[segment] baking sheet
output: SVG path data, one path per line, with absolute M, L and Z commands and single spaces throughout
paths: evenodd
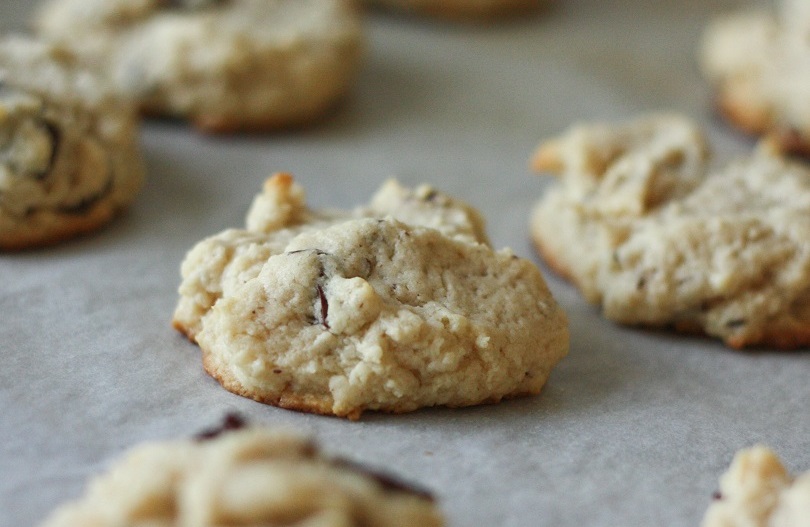
M 735 450 L 761 441 L 775 447 L 792 470 L 810 468 L 810 356 L 805 352 L 733 352 L 713 340 L 619 327 L 602 319 L 570 286 L 544 270 L 554 294 L 570 315 L 572 342 L 570 355 L 558 366 L 541 396 L 470 409 L 432 409 L 401 416 L 368 414 L 358 423 L 276 409 L 231 395 L 203 373 L 198 350 L 169 327 L 183 255 L 198 239 L 243 222 L 247 206 L 269 172 L 293 171 L 315 206 L 351 207 L 367 200 L 386 177 L 395 176 L 408 185 L 429 182 L 478 206 L 485 214 L 494 246 L 508 246 L 541 265 L 528 243 L 528 213 L 548 182 L 527 172 L 527 158 L 540 138 L 558 133 L 575 120 L 628 118 L 643 111 L 665 109 L 685 112 L 704 123 L 723 157 L 744 153 L 753 142 L 726 129 L 709 114 L 710 94 L 698 75 L 693 53 L 707 17 L 741 4 L 729 1 L 559 0 L 557 8 L 537 18 L 486 27 L 447 25 L 374 13 L 368 21 L 369 49 L 366 64 L 351 97 L 327 122 L 299 132 L 248 137 L 203 137 L 176 123 L 150 122 L 143 127 L 143 145 L 150 178 L 132 210 L 101 232 L 54 248 L 0 257 L 0 526 L 36 525 L 60 502 L 78 496 L 87 480 L 138 441 L 187 436 L 218 421 L 225 411 L 239 411 L 257 423 L 288 425 L 313 435 L 330 451 L 387 469 L 434 489 L 451 526 L 547 526 L 697 525 Z M 5 0 L 0 8 L 0 27 L 22 28 L 34 2 Z

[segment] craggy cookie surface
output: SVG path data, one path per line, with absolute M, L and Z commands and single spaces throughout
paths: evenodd
M 807 37 L 810 26 L 810 7 L 806 0 L 781 0 L 775 12 L 763 10 L 742 12 L 719 19 L 706 29 L 701 58 L 705 75 L 715 86 L 720 110 L 733 122 L 744 130 L 758 134 L 762 133 L 772 136 L 784 150 L 810 154 L 810 41 Z
M 810 200 L 810 170 L 762 151 L 718 169 L 709 166 L 705 141 L 692 123 L 678 116 L 651 116 L 623 125 L 600 124 L 575 127 L 565 135 L 541 146 L 534 157 L 535 169 L 556 172 L 560 181 L 549 189 L 532 214 L 531 227 L 536 244 L 550 265 L 574 282 L 590 302 L 601 305 L 606 317 L 622 323 L 674 327 L 688 331 L 701 331 L 724 340 L 730 346 L 762 345 L 789 348 L 810 344 Z
M 720 480 L 720 491 L 716 494 L 714 503 L 708 508 L 701 527 L 810 527 L 810 471 L 796 478 L 791 477 L 777 457 L 769 448 L 759 446 L 741 451 L 736 456 L 729 470 Z
M 60 507 L 42 527 L 182 527 L 269 526 L 332 527 L 362 525 L 372 527 L 437 527 L 445 523 L 428 493 L 402 484 L 392 478 L 363 468 L 351 462 L 325 457 L 311 442 L 289 433 L 259 428 L 247 428 L 191 440 L 148 444 L 134 448 L 107 473 L 93 480 L 81 500 Z
M 41 35 L 69 45 L 89 61 L 98 64 L 110 71 L 117 89 L 125 96 L 136 100 L 147 113 L 190 118 L 200 128 L 211 131 L 226 131 L 246 129 L 269 129 L 305 124 L 321 116 L 348 90 L 358 66 L 362 45 L 362 34 L 359 15 L 348 0 L 51 0 L 40 11 L 35 24 Z
M 137 117 L 133 108 L 112 96 L 101 80 L 79 67 L 74 56 L 65 49 L 21 37 L 12 37 L 0 41 L 0 249 L 22 249 L 54 243 L 78 234 L 96 229 L 133 200 L 142 182 L 143 170 L 138 141 Z
M 494 252 L 486 242 L 482 220 L 474 209 L 425 186 L 410 191 L 393 182 L 386 183 L 367 207 L 351 211 L 314 212 L 305 206 L 302 190 L 285 174 L 270 178 L 248 214 L 247 230 L 229 230 L 203 241 L 189 253 L 182 267 L 181 295 L 173 324 L 201 346 L 205 369 L 227 389 L 256 400 L 288 408 L 356 418 L 365 410 L 404 412 L 432 405 L 465 406 L 539 392 L 553 367 L 568 351 L 567 319 L 550 294 L 536 266 L 506 250 Z
M 548 0 L 364 0 L 368 3 L 406 12 L 410 12 L 456 20 L 486 20 L 535 10 L 546 4 Z

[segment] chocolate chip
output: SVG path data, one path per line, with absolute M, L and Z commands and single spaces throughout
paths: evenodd
M 318 454 L 319 450 L 316 444 L 312 441 L 308 441 L 303 445 L 302 454 L 305 458 L 314 458 Z
M 43 126 L 50 137 L 51 141 L 51 154 L 46 168 L 34 175 L 37 179 L 41 180 L 48 176 L 52 170 L 58 156 L 62 135 L 60 130 L 56 125 L 46 120 L 43 122 Z
M 230 0 L 161 0 L 160 3 L 161 7 L 171 9 L 184 9 L 188 10 L 197 9 L 201 9 L 211 7 L 217 7 L 223 5 Z
M 322 285 L 320 283 L 316 285 L 316 290 L 320 306 L 319 317 L 317 312 L 314 317 L 309 318 L 309 322 L 314 325 L 321 324 L 328 330 L 331 328 L 328 322 L 328 315 L 329 305 Z M 327 256 L 332 256 L 328 252 L 315 248 L 310 249 L 304 249 L 287 252 L 286 255 L 295 255 L 310 252 L 314 252 L 318 257 Z M 320 259 L 320 270 L 318 276 L 318 281 L 321 282 L 327 277 L 324 261 Z
M 240 415 L 236 413 L 228 413 L 223 419 L 222 424 L 218 427 L 206 430 L 196 435 L 194 439 L 198 441 L 204 441 L 213 439 L 221 435 L 226 432 L 236 430 L 243 428 L 247 425 L 247 421 Z
M 430 202 L 435 201 L 438 196 L 438 192 L 435 190 L 431 190 L 422 198 L 426 201 Z
M 285 254 L 292 255 L 299 254 L 309 252 L 315 252 L 317 256 L 322 256 L 331 254 L 319 249 L 300 249 L 302 250 L 297 250 L 288 252 Z
M 738 328 L 746 324 L 747 320 L 744 318 L 739 318 L 737 319 L 732 319 L 726 322 L 725 326 L 730 329 Z
M 779 131 L 777 136 L 781 146 L 782 150 L 789 153 L 803 153 L 807 151 L 807 140 L 799 130 L 793 127 L 792 127 Z
M 88 211 L 111 192 L 113 185 L 113 180 L 110 178 L 104 188 L 100 192 L 83 198 L 77 203 L 73 205 L 64 205 L 56 208 L 57 212 L 65 214 L 75 214 L 79 215 L 87 213 Z
M 333 465 L 340 468 L 344 468 L 373 479 L 387 492 L 401 492 L 415 496 L 431 502 L 435 501 L 433 494 L 427 490 L 401 480 L 393 476 L 370 468 L 355 462 L 342 458 L 334 458 L 332 461 Z
M 320 321 L 328 331 L 330 327 L 327 320 L 329 307 L 327 298 L 321 285 L 317 285 L 317 290 L 320 302 L 321 317 Z
M 723 496 L 721 492 L 720 491 L 716 491 L 712 494 L 712 498 L 714 501 L 718 501 L 723 500 Z
M 641 290 L 642 289 L 646 286 L 647 280 L 646 276 L 641 276 L 638 280 L 636 286 L 637 290 Z

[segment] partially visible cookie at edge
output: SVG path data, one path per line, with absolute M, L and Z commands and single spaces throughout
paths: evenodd
M 65 48 L 20 36 L 11 36 L 0 40 L 0 250 L 18 250 L 48 245 L 100 228 L 133 200 L 141 186 L 144 172 L 139 143 L 137 113 L 132 105 L 117 98 L 103 79 L 81 67 L 77 58 Z
M 291 432 L 260 427 L 248 427 L 204 434 L 196 439 L 143 444 L 132 449 L 107 472 L 91 481 L 83 497 L 56 509 L 41 527 L 189 526 L 200 527 L 221 527 L 237 525 L 335 526 L 344 525 L 363 525 L 371 527 L 439 527 L 445 523 L 430 493 L 353 462 L 324 455 L 312 441 Z
M 228 390 L 256 400 L 286 408 L 357 419 L 363 411 L 405 412 L 428 406 L 467 406 L 540 392 L 553 367 L 568 351 L 567 319 L 551 295 L 537 267 L 507 250 L 495 251 L 487 244 L 481 217 L 475 209 L 428 186 L 408 190 L 392 180 L 382 187 L 367 206 L 349 211 L 313 211 L 306 206 L 302 189 L 286 173 L 270 177 L 248 214 L 247 229 L 230 229 L 203 241 L 190 251 L 182 266 L 180 296 L 173 325 L 201 346 L 205 369 Z
M 549 4 L 551 0 L 363 0 L 367 3 L 389 9 L 445 19 L 463 21 L 487 21 L 535 11 Z
M 810 345 L 810 195 L 810 169 L 785 159 L 763 146 L 754 153 L 718 168 L 712 165 L 707 144 L 696 124 L 678 115 L 652 115 L 621 124 L 592 124 L 575 126 L 559 138 L 542 143 L 532 160 L 535 169 L 558 176 L 536 207 L 531 218 L 531 231 L 539 252 L 553 268 L 576 284 L 589 302 L 600 305 L 606 318 L 625 324 L 658 327 L 670 326 L 685 332 L 700 332 L 722 339 L 729 347 L 764 346 L 789 349 Z
M 806 36 L 810 26 L 810 10 L 805 0 L 779 0 L 776 10 L 758 9 L 738 12 L 718 18 L 706 28 L 701 48 L 700 59 L 704 74 L 715 90 L 718 108 L 726 118 L 743 131 L 754 134 L 767 136 L 785 152 L 810 155 L 810 46 Z
M 707 510 L 702 523 L 702 527 L 807 527 L 810 523 L 810 471 L 794 478 L 790 475 L 774 452 L 763 446 L 756 446 L 737 453 L 727 473 L 723 475 L 720 481 L 720 491 L 715 494 L 713 503 Z
M 261 131 L 306 125 L 323 117 L 348 91 L 358 71 L 363 48 L 363 33 L 359 9 L 352 0 L 178 0 L 49 0 L 39 11 L 34 23 L 39 35 L 71 47 L 88 62 L 98 64 L 110 72 L 117 90 L 124 96 L 135 100 L 147 114 L 190 119 L 199 129 L 212 132 Z

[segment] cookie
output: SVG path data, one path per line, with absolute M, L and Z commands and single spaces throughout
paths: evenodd
M 389 9 L 452 20 L 474 20 L 483 21 L 536 10 L 547 4 L 548 0 L 364 0 L 369 4 L 381 6 Z
M 23 37 L 9 37 L 0 41 L 0 250 L 16 250 L 48 245 L 99 228 L 133 200 L 141 185 L 144 173 L 139 146 L 137 116 L 133 106 L 117 99 L 104 85 L 103 81 L 78 66 L 76 59 L 68 50 Z
M 187 118 L 202 130 L 214 132 L 277 129 L 307 124 L 323 116 L 348 90 L 358 69 L 362 48 L 362 28 L 356 7 L 348 0 L 132 0 L 49 0 L 37 15 L 34 25 L 42 36 L 71 46 L 89 62 L 100 64 L 111 73 L 116 88 L 124 96 L 136 101 L 147 114 Z
M 654 115 L 620 125 L 600 124 L 576 126 L 563 136 L 541 145 L 533 158 L 534 169 L 556 173 L 559 181 L 548 189 L 532 214 L 531 229 L 535 244 L 550 266 L 575 283 L 589 302 L 600 305 L 606 317 L 619 323 L 658 327 L 671 326 L 687 332 L 704 332 L 735 348 L 757 345 L 793 349 L 810 344 L 810 217 L 810 171 L 804 166 L 786 160 L 765 148 L 717 169 L 710 164 L 707 144 L 695 124 L 677 115 Z
M 177 526 L 210 527 L 242 525 L 328 526 L 361 525 L 372 527 L 440 526 L 445 523 L 430 494 L 385 475 L 372 471 L 352 462 L 325 456 L 311 441 L 288 432 L 257 427 L 238 428 L 240 421 L 230 417 L 223 433 L 213 431 L 195 439 L 147 444 L 132 449 L 106 473 L 94 479 L 80 499 L 59 508 L 43 523 L 43 527 L 116 526 L 146 527 Z
M 731 122 L 746 132 L 769 136 L 786 152 L 810 154 L 810 66 L 806 58 L 810 53 L 810 42 L 806 37 L 810 22 L 810 8 L 805 0 L 781 0 L 777 12 L 762 9 L 739 12 L 717 20 L 706 29 L 702 46 L 701 61 L 704 74 L 715 88 L 718 108 Z
M 791 477 L 776 455 L 769 448 L 758 446 L 738 452 L 728 472 L 720 479 L 720 491 L 714 495 L 715 500 L 707 511 L 702 523 L 702 527 L 805 527 L 810 525 L 810 471 L 796 478 Z
M 230 229 L 203 241 L 190 251 L 182 265 L 181 297 L 174 315 L 174 326 L 201 346 L 205 370 L 230 391 L 269 404 L 297 410 L 357 419 L 366 409 L 398 413 L 436 405 L 458 407 L 498 401 L 502 398 L 539 393 L 554 365 L 568 352 L 567 319 L 552 297 L 537 267 L 508 250 L 494 251 L 486 241 L 481 218 L 476 210 L 425 185 L 409 191 L 391 180 L 381 188 L 368 206 L 351 211 L 313 211 L 305 205 L 303 191 L 286 173 L 270 178 L 248 212 L 247 229 Z

